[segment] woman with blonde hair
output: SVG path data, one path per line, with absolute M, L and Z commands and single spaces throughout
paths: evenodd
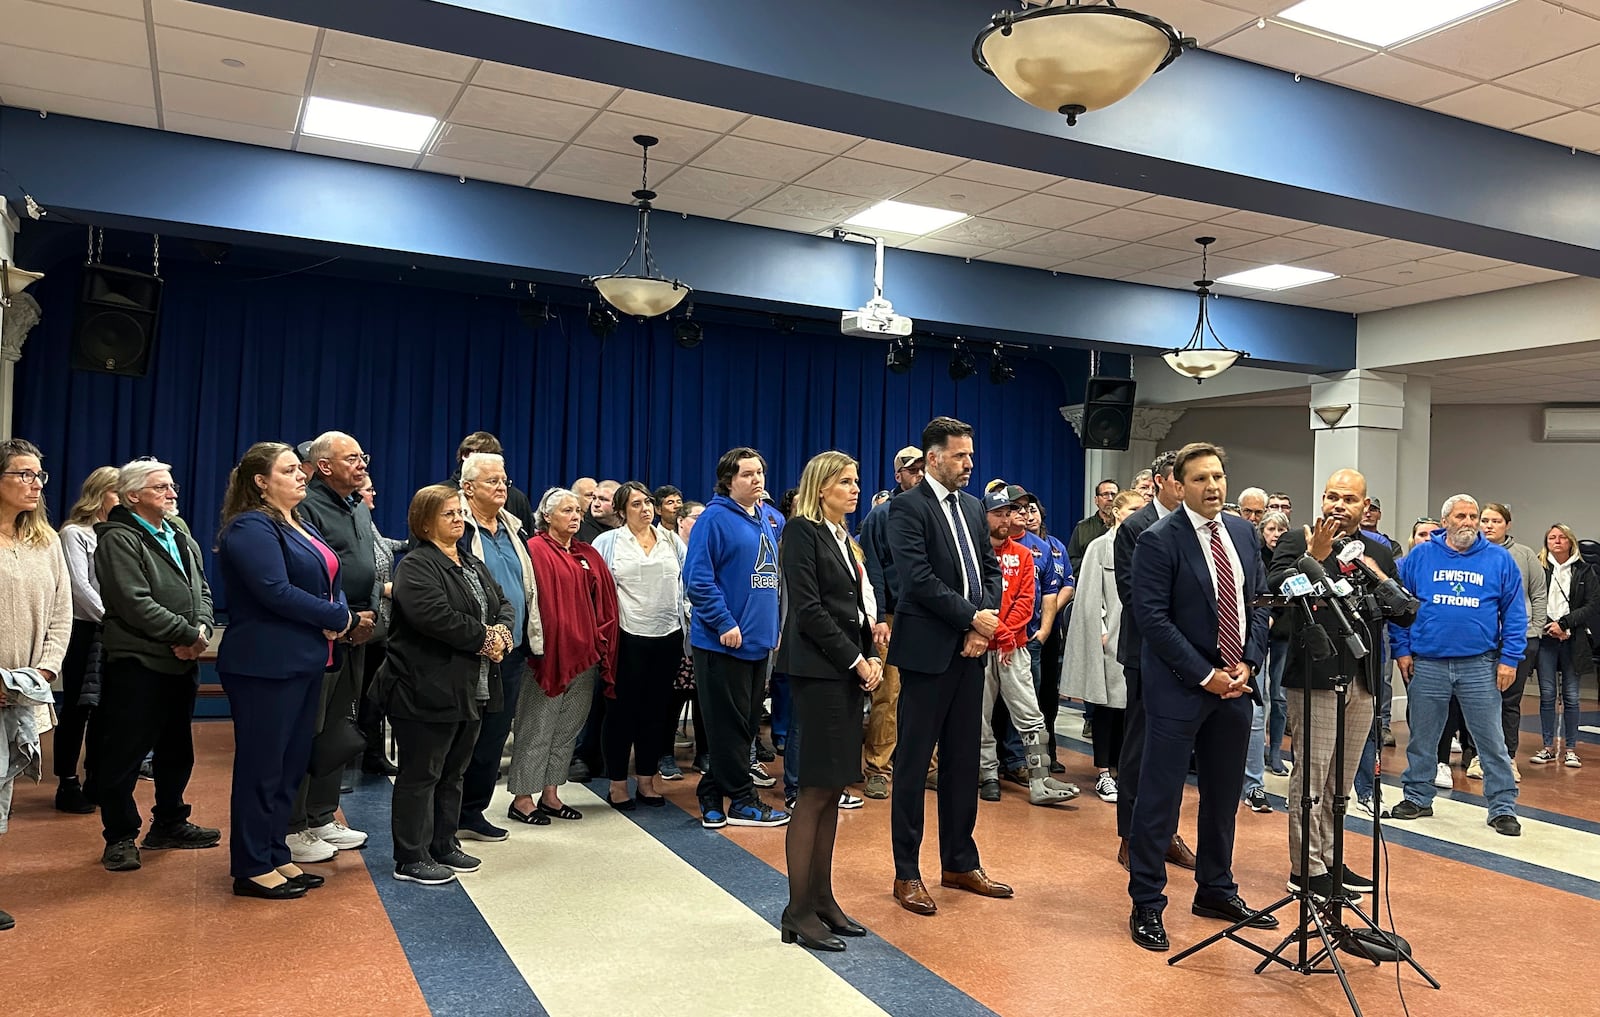
M 1578 543 L 1574 531 L 1563 523 L 1550 525 L 1538 557 L 1547 577 L 1547 620 L 1538 639 L 1538 668 L 1542 749 L 1529 760 L 1537 765 L 1553 762 L 1560 756 L 1569 769 L 1582 766 L 1576 750 L 1580 716 L 1579 696 L 1582 679 L 1593 677 L 1596 671 L 1589 631 L 1600 605 L 1600 579 L 1593 566 L 1578 553 Z M 1557 707 L 1558 689 L 1561 702 L 1561 741 L 1557 740 Z
M 32 716 L 20 716 L 19 737 L 37 749 L 37 733 L 50 725 L 50 686 L 61 670 L 72 630 L 72 589 L 59 539 L 50 524 L 41 494 L 49 476 L 42 467 L 42 454 L 36 446 L 22 439 L 0 440 L 0 615 L 7 623 L 0 627 L 0 670 L 5 674 L 0 686 L 0 705 L 8 710 L 28 710 L 33 702 Z M 3 776 L 13 771 L 8 761 L 0 773 L 0 834 L 6 830 L 14 781 Z M 16 924 L 10 915 L 0 910 L 0 931 Z
M 787 749 L 799 753 L 797 798 L 787 832 L 786 852 L 790 897 L 781 919 L 781 939 L 815 949 L 837 951 L 846 947 L 838 935 L 861 936 L 866 931 L 847 917 L 833 895 L 832 864 L 840 797 L 845 787 L 861 779 L 863 696 L 879 684 L 883 670 L 870 627 L 876 613 L 860 550 L 845 528 L 845 517 L 855 511 L 861 491 L 857 463 L 843 452 L 831 451 L 815 455 L 803 469 L 793 515 L 788 519 L 779 550 L 779 565 L 788 604 L 774 670 L 790 675 L 794 720 Z
M 85 698 L 85 680 L 90 671 L 104 610 L 94 566 L 94 553 L 98 542 L 94 526 L 106 520 L 108 512 L 120 502 L 116 490 L 120 472 L 115 466 L 103 466 L 93 471 L 84 481 L 77 500 L 59 534 L 72 586 L 72 632 L 61 674 L 63 691 L 54 738 L 54 771 L 59 781 L 54 803 L 57 810 L 77 814 L 93 813 L 95 806 L 86 798 L 77 771 L 79 756 L 87 741 L 86 732 L 98 694 L 98 681 L 91 681 L 89 693 Z M 85 772 L 91 768 L 86 758 Z

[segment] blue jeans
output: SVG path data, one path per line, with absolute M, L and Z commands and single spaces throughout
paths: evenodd
M 1558 687 L 1562 704 L 1562 735 L 1564 747 L 1575 751 L 1579 735 L 1580 713 L 1580 677 L 1573 665 L 1571 639 L 1586 638 L 1581 630 L 1565 641 L 1544 635 L 1539 639 L 1537 671 L 1539 680 L 1541 733 L 1544 747 L 1553 748 L 1556 735 Z
M 1266 707 L 1256 703 L 1253 707 L 1252 725 L 1249 744 L 1251 748 L 1245 755 L 1243 796 L 1248 797 L 1252 791 L 1264 788 L 1265 761 L 1261 750 L 1266 728 Z
M 787 738 L 790 726 L 791 708 L 791 696 L 788 678 L 786 674 L 774 672 L 770 678 L 771 720 L 771 736 L 775 744 Z
M 1271 640 L 1268 662 L 1268 673 L 1270 685 L 1270 712 L 1267 725 L 1266 761 L 1275 769 L 1282 769 L 1282 752 L 1281 747 L 1287 724 L 1287 696 L 1283 681 L 1284 672 L 1291 650 L 1289 640 Z
M 1457 699 L 1469 732 L 1477 743 L 1484 775 L 1484 794 L 1489 803 L 1489 820 L 1502 815 L 1514 815 L 1517 790 L 1501 724 L 1502 697 L 1496 683 L 1498 651 L 1470 657 L 1448 658 L 1414 657 L 1414 672 L 1409 687 L 1410 736 L 1407 747 L 1407 766 L 1403 779 L 1404 797 L 1418 806 L 1430 806 L 1435 798 L 1434 777 L 1437 765 L 1437 743 L 1445 725 L 1452 695 Z

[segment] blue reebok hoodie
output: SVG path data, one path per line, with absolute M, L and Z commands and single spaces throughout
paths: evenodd
M 690 536 L 684 567 L 686 595 L 692 607 L 690 642 L 694 648 L 724 653 L 746 660 L 762 660 L 776 647 L 779 634 L 779 586 L 777 545 L 782 526 L 781 517 L 759 505 L 754 516 L 725 495 L 716 495 L 696 522 Z M 738 650 L 721 645 L 720 635 L 736 626 L 741 630 L 742 644 Z
M 1521 664 L 1526 647 L 1528 616 L 1521 572 L 1510 552 L 1480 535 L 1465 552 L 1457 552 L 1446 542 L 1446 530 L 1440 529 L 1425 543 L 1412 549 L 1399 563 L 1399 581 L 1423 603 L 1411 628 L 1389 625 L 1394 657 L 1417 655 L 1432 658 L 1467 657 L 1498 651 L 1500 664 L 1515 667 Z

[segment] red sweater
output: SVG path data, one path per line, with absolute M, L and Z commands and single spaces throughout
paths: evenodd
M 1032 616 L 1035 591 L 1033 557 L 1029 550 L 1013 538 L 1008 538 L 1005 542 L 994 549 L 1004 580 L 999 612 L 999 624 L 990 643 L 990 649 L 1004 652 L 1016 649 L 1027 644 L 1027 627 Z
M 530 668 L 547 697 L 559 697 L 577 676 L 598 663 L 606 697 L 615 698 L 614 681 L 619 629 L 619 613 L 613 577 L 600 554 L 590 544 L 575 540 L 568 551 L 544 532 L 528 540 L 528 548 L 537 587 L 540 618 L 544 631 L 544 654 L 530 659 Z

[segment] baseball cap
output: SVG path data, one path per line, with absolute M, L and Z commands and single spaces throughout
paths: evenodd
M 984 507 L 986 512 L 1013 506 L 1017 504 L 1017 499 L 1013 492 L 1018 492 L 1021 488 L 1010 486 L 998 488 L 985 494 L 983 501 Z
M 1011 485 L 1009 489 L 1017 502 L 1032 502 L 1039 505 L 1039 499 L 1034 495 L 1028 492 L 1018 485 Z
M 296 446 L 296 453 L 302 463 L 310 461 L 310 451 L 313 441 L 307 440 L 300 443 Z
M 925 459 L 924 454 L 920 448 L 913 446 L 907 446 L 898 451 L 894 456 L 895 469 L 901 469 Z
M 1370 498 L 1370 508 L 1381 510 L 1381 501 L 1377 498 Z

